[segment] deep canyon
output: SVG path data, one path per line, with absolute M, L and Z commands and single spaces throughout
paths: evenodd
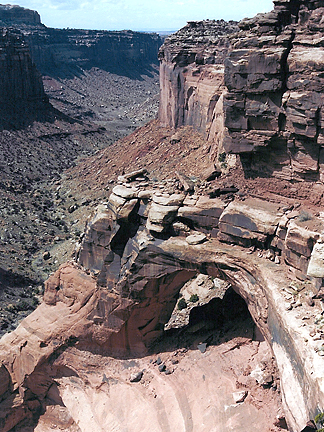
M 117 32 L 47 29 L 36 12 L 6 5 L 0 11 L 2 25 L 1 54 L 1 209 L 1 308 L 3 337 L 0 341 L 0 425 L 2 432 L 90 431 L 281 431 L 304 432 L 318 429 L 314 418 L 324 410 L 324 277 L 323 90 L 324 0 L 275 0 L 273 11 L 237 22 L 209 20 L 189 23 L 163 42 L 157 35 Z M 159 48 L 160 88 L 159 104 L 154 98 L 157 82 L 156 60 Z M 101 88 L 112 89 L 106 95 Z M 43 298 L 41 282 L 45 280 Z

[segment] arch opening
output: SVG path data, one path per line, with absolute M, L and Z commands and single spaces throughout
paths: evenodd
M 242 296 L 235 291 L 231 284 L 219 278 L 213 277 L 207 274 L 198 273 L 183 285 L 177 296 L 177 300 L 168 322 L 164 324 L 164 329 L 163 338 L 173 340 L 179 346 L 184 345 L 188 347 L 196 345 L 198 338 L 201 343 L 205 343 L 209 345 L 217 345 L 239 337 L 244 338 L 248 340 L 261 342 L 265 340 L 262 333 L 253 319 L 250 313 L 246 302 Z

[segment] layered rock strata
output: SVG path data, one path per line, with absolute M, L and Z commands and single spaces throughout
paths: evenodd
M 321 315 L 315 317 L 322 301 L 317 299 L 323 282 L 321 246 L 322 221 L 309 214 L 306 222 L 302 212 L 289 207 L 254 199 L 229 201 L 189 195 L 178 190 L 159 190 L 156 184 L 148 182 L 147 173 L 142 170 L 123 177 L 114 189 L 107 203 L 101 205 L 88 225 L 77 255 L 79 263 L 67 263 L 51 276 L 46 285 L 43 304 L 20 324 L 16 331 L 3 337 L 0 344 L 2 383 L 0 411 L 3 431 L 7 431 L 21 420 L 37 412 L 56 386 L 55 380 L 70 373 L 59 359 L 69 347 L 104 355 L 143 355 L 154 341 L 160 336 L 173 311 L 181 286 L 200 273 L 225 280 L 243 297 L 255 322 L 272 348 L 279 368 L 283 400 L 286 411 L 286 417 L 292 431 L 299 431 L 323 408 L 324 392 L 321 375 L 324 348 L 321 339 Z M 298 280 L 291 272 L 285 273 L 290 267 L 297 271 Z M 5 406 L 16 406 L 7 410 Z
M 210 47 L 218 37 L 213 23 L 207 22 L 188 25 L 165 44 L 160 50 L 162 99 L 160 113 L 162 123 L 174 127 L 189 123 L 206 134 L 212 145 L 211 156 L 222 163 L 228 153 L 238 154 L 247 175 L 256 174 L 279 177 L 289 180 L 322 180 L 322 127 L 322 75 L 323 65 L 322 47 L 323 5 L 320 1 L 295 1 L 274 1 L 274 11 L 264 14 L 259 14 L 255 18 L 242 20 L 238 25 L 240 32 L 222 36 L 217 61 L 209 62 L 208 54 Z M 195 27 L 199 28 L 205 37 L 196 38 Z M 198 43 L 192 48 L 192 38 Z M 232 23 L 229 30 L 234 30 Z M 178 55 L 174 54 L 176 46 Z
M 81 75 L 82 71 L 97 67 L 110 72 L 138 78 L 141 74 L 149 71 L 151 63 L 157 64 L 157 53 L 162 41 L 157 34 L 134 32 L 129 30 L 121 31 L 108 31 L 73 29 L 59 29 L 49 28 L 42 24 L 38 12 L 18 7 L 3 6 L 0 10 L 0 20 L 3 26 L 10 26 L 19 29 L 24 35 L 30 47 L 32 58 L 41 74 L 56 78 L 69 78 Z
M 28 25 L 37 25 L 41 23 L 40 15 L 35 11 L 21 7 L 20 6 L 7 4 L 8 5 L 0 5 L 0 20 L 1 26 L 5 27 L 9 24 L 16 24 L 18 23 Z
M 0 30 L 0 69 L 1 73 L 0 84 L 0 91 L 2 127 L 10 125 L 10 122 L 15 123 L 22 123 L 18 118 L 25 116 L 29 118 L 35 117 L 36 111 L 41 111 L 49 107 L 48 100 L 45 94 L 40 73 L 37 70 L 31 59 L 29 48 L 23 36 L 18 30 L 4 28 Z
M 198 22 L 189 22 L 185 27 L 169 37 L 165 42 L 159 53 L 160 65 L 160 87 L 161 91 L 159 111 L 159 118 L 162 124 L 176 128 L 185 125 L 191 125 L 207 136 L 214 133 L 214 124 L 217 119 L 217 112 L 216 105 L 224 89 L 224 63 L 230 44 L 228 35 L 238 30 L 237 23 L 231 22 L 209 20 Z

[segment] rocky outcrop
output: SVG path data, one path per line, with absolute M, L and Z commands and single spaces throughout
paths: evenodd
M 163 334 L 163 327 L 169 320 L 183 285 L 200 273 L 225 280 L 243 297 L 255 322 L 272 348 L 278 365 L 287 420 L 292 431 L 300 431 L 316 413 L 323 410 L 324 391 L 321 377 L 323 348 L 321 322 L 315 313 L 322 301 L 317 299 L 323 280 L 310 263 L 311 275 L 307 276 L 307 266 L 300 266 L 301 261 L 318 260 L 321 242 L 322 221 L 316 217 L 286 206 L 253 199 L 228 201 L 187 195 L 176 189 L 162 192 L 153 181 L 143 186 L 143 176 L 148 174 L 142 170 L 122 177 L 105 204 L 101 205 L 88 225 L 82 242 L 77 253 L 78 263 L 66 263 L 46 282 L 44 303 L 19 325 L 16 331 L 3 337 L 0 344 L 2 382 L 0 412 L 8 413 L 1 419 L 3 430 L 7 431 L 22 419 L 37 412 L 53 392 L 61 392 L 55 383 L 64 382 L 65 377 L 78 376 L 78 366 L 72 363 L 67 368 L 64 356 L 70 347 L 95 354 L 116 356 L 141 355 Z M 18 414 L 13 418 L 14 411 L 1 410 L 2 404 L 9 405 L 14 398 Z M 291 252 L 299 257 L 299 261 L 291 260 Z M 294 267 L 298 273 L 287 271 Z M 200 241 L 190 241 L 194 237 Z
M 322 176 L 322 92 L 321 72 L 323 68 L 322 43 L 322 24 L 323 6 L 320 1 L 295 1 L 274 1 L 274 11 L 264 14 L 260 14 L 251 19 L 245 19 L 238 24 L 240 31 L 226 37 L 222 35 L 224 48 L 215 65 L 210 65 L 208 59 L 201 60 L 196 52 L 207 52 L 214 39 L 212 23 L 208 22 L 188 25 L 163 46 L 160 52 L 161 66 L 162 100 L 159 120 L 175 128 L 183 124 L 190 124 L 207 134 L 212 145 L 211 157 L 220 162 L 229 154 L 238 154 L 247 175 L 259 174 L 293 180 L 320 180 Z M 194 27 L 205 28 L 206 38 L 197 38 Z M 174 55 L 174 47 L 186 53 L 184 66 L 181 55 Z M 200 97 L 205 91 L 209 79 L 210 85 L 207 98 Z M 188 41 L 192 36 L 198 43 L 193 49 Z M 189 75 L 195 84 L 187 84 Z M 181 37 L 185 31 L 187 38 Z M 166 74 L 169 69 L 174 73 Z
M 323 67 L 323 60 L 320 55 L 321 49 L 320 24 L 323 11 L 318 2 L 283 2 L 277 1 L 274 10 L 268 14 L 258 16 L 252 20 L 243 20 L 240 24 L 241 32 L 231 40 L 233 48 L 225 63 L 225 81 L 228 91 L 224 98 L 225 127 L 228 131 L 228 136 L 223 142 L 224 152 L 243 153 L 256 153 L 255 157 L 261 157 L 265 152 L 272 154 L 267 168 L 271 174 L 288 179 L 297 178 L 320 179 L 321 114 L 322 98 L 322 89 L 320 73 Z M 276 152 L 280 153 L 274 158 Z
M 35 11 L 21 7 L 20 6 L 7 4 L 8 5 L 0 5 L 0 22 L 1 26 L 6 27 L 7 25 L 14 24 L 36 25 L 41 24 L 40 15 Z
M 42 101 L 46 99 L 40 75 L 31 59 L 29 49 L 22 34 L 16 30 L 3 28 L 0 35 L 1 53 L 0 65 L 1 71 L 0 92 L 1 104 L 11 102 L 13 106 L 18 101 L 24 101 L 28 102 L 37 101 Z
M 157 34 L 134 32 L 129 30 L 121 31 L 111 31 L 68 29 L 59 29 L 49 28 L 42 24 L 38 12 L 14 6 L 4 6 L 0 11 L 0 21 L 5 26 L 15 27 L 23 33 L 29 45 L 33 61 L 41 73 L 55 78 L 69 78 L 82 75 L 83 71 L 96 67 L 107 71 L 132 77 L 139 77 L 141 73 L 149 72 L 151 64 L 157 64 L 157 53 L 162 41 Z
M 207 136 L 214 130 L 214 124 L 217 119 L 217 111 L 216 106 L 224 88 L 224 61 L 230 45 L 228 35 L 238 29 L 235 22 L 207 20 L 199 22 L 189 22 L 185 27 L 169 37 L 165 42 L 159 53 L 160 64 L 160 86 L 161 90 L 159 112 L 159 118 L 162 124 L 175 128 L 185 125 L 191 125 Z

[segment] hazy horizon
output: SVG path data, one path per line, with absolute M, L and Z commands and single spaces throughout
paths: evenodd
M 207 19 L 239 20 L 245 17 L 252 17 L 258 13 L 272 10 L 273 6 L 272 0 L 234 0 L 227 2 L 220 0 L 207 0 L 203 2 L 196 0 L 158 0 L 154 1 L 148 0 L 106 0 L 81 1 L 73 0 L 20 0 L 9 3 L 38 11 L 44 24 L 49 27 L 60 28 L 72 28 L 106 30 L 120 30 L 129 29 L 139 31 L 174 31 L 184 26 L 189 21 Z

